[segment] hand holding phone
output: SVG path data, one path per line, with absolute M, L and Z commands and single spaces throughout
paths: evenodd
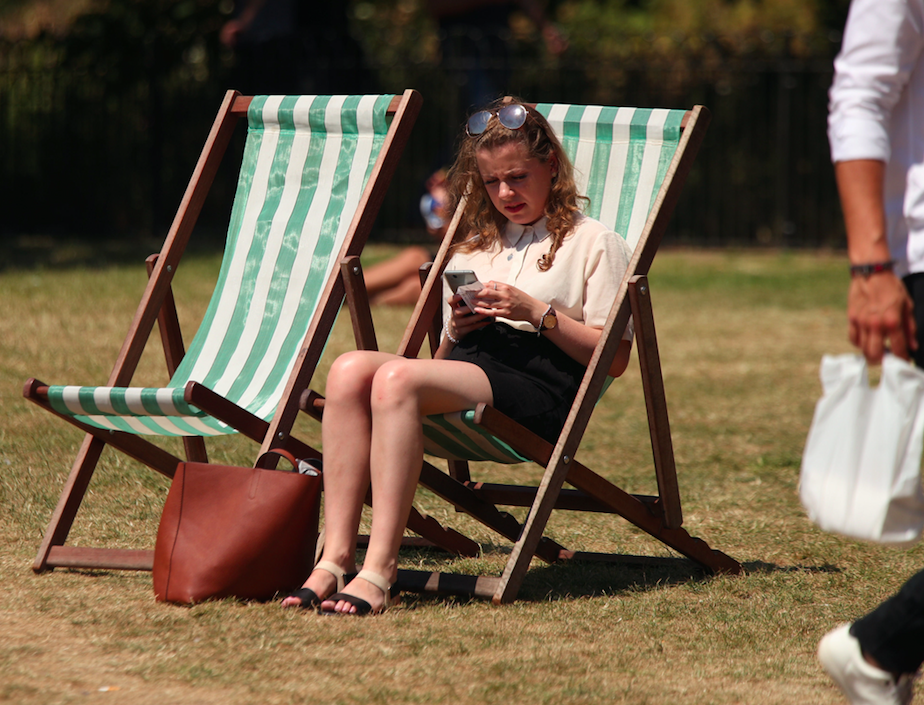
M 466 305 L 474 313 L 474 298 L 476 294 L 484 288 L 472 270 L 449 270 L 444 273 L 444 277 L 452 292 L 461 296 Z

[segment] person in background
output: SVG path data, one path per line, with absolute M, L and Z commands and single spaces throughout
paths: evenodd
M 432 16 L 437 22 L 442 58 L 441 62 L 461 94 L 463 103 L 452 114 L 465 114 L 475 106 L 487 104 L 509 89 L 510 57 L 509 41 L 511 16 L 517 11 L 521 11 L 531 20 L 542 36 L 548 51 L 557 56 L 567 49 L 567 42 L 553 22 L 549 21 L 539 0 L 428 0 L 427 5 Z
M 343 94 L 361 94 L 375 92 L 375 83 L 368 69 L 363 49 L 350 32 L 347 2 L 313 2 L 309 0 L 238 0 L 232 19 L 226 22 L 220 32 L 220 41 L 235 52 L 236 60 L 233 87 L 245 94 L 270 94 L 277 95 L 310 94 L 328 95 Z
M 829 139 L 847 233 L 851 278 L 848 294 L 849 338 L 872 364 L 880 363 L 886 351 L 923 366 L 924 296 L 924 0 L 852 0 L 841 51 L 835 61 L 835 76 L 830 93 Z M 924 660 L 924 570 L 907 581 L 899 591 L 866 616 L 831 630 L 820 642 L 817 654 L 824 668 L 853 704 L 907 704 L 913 700 L 913 679 Z
M 476 107 L 488 104 L 511 90 L 509 85 L 512 66 L 511 47 L 511 21 L 515 13 L 522 12 L 533 24 L 542 36 L 546 50 L 554 56 L 561 55 L 569 46 L 556 25 L 547 18 L 541 0 L 427 0 L 427 7 L 436 24 L 440 47 L 440 63 L 446 74 L 450 89 L 444 99 L 446 111 L 453 123 L 452 132 L 456 130 L 456 122 Z M 445 165 L 451 156 L 453 146 L 448 143 L 441 146 L 433 164 L 441 165 L 428 179 L 419 205 L 430 235 L 440 235 L 448 225 L 443 209 L 444 203 Z
M 420 268 L 425 264 L 433 261 L 434 253 L 425 245 L 413 245 L 406 248 L 396 255 L 384 261 L 376 263 L 365 270 L 364 277 L 365 284 L 371 303 L 375 305 L 412 305 L 416 303 L 421 291 Z M 448 214 L 446 210 L 448 199 L 446 172 L 440 169 L 429 178 L 426 185 L 427 193 L 422 197 L 420 206 L 428 234 L 436 240 L 442 239 L 448 225 Z

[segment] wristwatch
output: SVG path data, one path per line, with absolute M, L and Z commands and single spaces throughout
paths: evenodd
M 551 304 L 541 318 L 537 333 L 541 334 L 542 331 L 554 329 L 557 326 L 558 322 L 557 316 Z

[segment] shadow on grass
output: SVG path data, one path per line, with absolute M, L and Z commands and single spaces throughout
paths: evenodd
M 521 593 L 522 599 L 537 599 L 550 600 L 607 595 L 656 589 L 673 585 L 711 581 L 716 575 L 691 560 L 680 557 L 647 557 L 626 556 L 626 562 L 604 563 L 575 560 L 532 569 L 526 576 Z M 742 564 L 744 574 L 757 573 L 835 573 L 841 570 L 835 566 L 781 566 L 759 561 Z
M 532 568 L 527 573 L 517 598 L 521 601 L 555 601 L 589 597 L 610 596 L 662 588 L 675 585 L 708 582 L 717 576 L 700 565 L 684 557 L 669 557 L 615 556 L 612 561 L 601 561 L 574 559 Z M 400 571 L 399 582 L 404 590 L 421 593 L 422 599 L 453 599 L 452 594 L 465 599 L 464 590 L 474 590 L 477 577 L 468 575 L 441 573 L 440 590 L 435 593 L 425 586 L 430 573 L 423 571 Z M 743 574 L 796 573 L 839 573 L 841 569 L 833 565 L 809 566 L 805 565 L 783 566 L 761 561 L 742 563 Z M 414 562 L 428 564 L 433 571 L 446 570 L 445 554 L 437 550 L 419 549 L 407 553 L 413 553 Z
M 603 563 L 576 560 L 535 568 L 528 573 L 521 589 L 520 598 L 530 600 L 552 600 L 599 596 L 658 589 L 673 585 L 708 582 L 717 576 L 691 560 L 680 557 L 646 557 L 626 556 L 626 562 Z M 831 565 L 815 566 L 781 566 L 759 561 L 741 564 L 745 574 L 754 573 L 840 573 L 840 568 Z
M 747 573 L 841 573 L 842 569 L 835 565 L 827 564 L 820 566 L 779 566 L 775 564 L 758 561 L 754 561 L 741 564 Z
M 595 597 L 656 589 L 673 585 L 708 581 L 713 575 L 694 562 L 683 558 L 654 558 L 641 561 L 636 557 L 627 557 L 626 562 L 596 562 L 576 560 L 548 565 L 532 569 L 525 578 L 518 598 L 526 600 L 556 601 L 585 597 Z

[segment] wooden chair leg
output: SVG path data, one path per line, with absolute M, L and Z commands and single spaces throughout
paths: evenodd
M 516 541 L 492 600 L 494 604 L 502 604 L 510 602 L 516 598 L 531 561 L 536 552 L 567 474 L 570 458 L 559 451 L 553 454 L 551 467 L 547 469 L 537 493 L 536 499 L 524 524 L 520 538 Z
M 646 404 L 655 469 L 665 526 L 670 529 L 682 526 L 683 519 L 665 394 L 650 296 L 650 289 L 647 276 L 636 276 L 631 278 L 628 291 L 634 319 L 643 387 Z
M 41 543 L 33 565 L 33 570 L 38 573 L 54 568 L 48 563 L 49 555 L 53 547 L 64 545 L 90 481 L 106 443 L 88 434 L 84 439 Z

